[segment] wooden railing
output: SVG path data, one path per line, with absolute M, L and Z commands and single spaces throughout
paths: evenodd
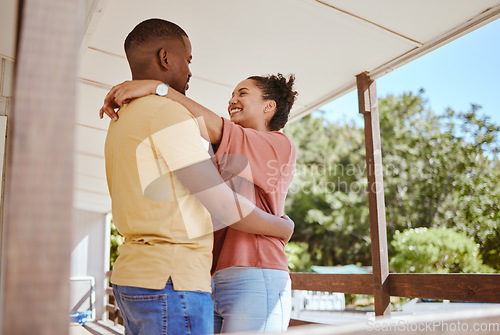
M 108 319 L 114 322 L 115 325 L 119 324 L 123 325 L 123 321 L 119 308 L 116 304 L 116 303 L 111 285 L 109 281 L 110 276 L 111 278 L 112 271 L 108 271 L 106 274 L 107 282 L 108 284 L 105 290 L 106 295 L 107 297 L 106 310 L 108 313 Z
M 392 273 L 388 276 L 387 289 L 388 298 L 392 296 L 412 298 L 421 298 L 490 303 L 500 303 L 500 274 L 408 274 Z M 351 294 L 374 295 L 374 274 L 324 274 L 291 272 L 292 290 L 305 290 Z M 108 297 L 106 308 L 110 318 L 115 324 L 123 324 L 119 308 L 115 303 L 112 289 L 109 287 L 105 290 Z M 301 320 L 291 320 L 290 326 L 300 325 L 308 323 Z M 111 271 L 107 273 L 107 278 L 111 276 Z
M 489 303 L 500 303 L 500 274 L 412 274 L 390 273 L 387 280 L 387 291 L 388 297 L 392 296 L 414 298 L 443 299 L 457 301 L 482 302 Z M 374 295 L 374 279 L 372 274 L 326 274 L 304 273 L 291 273 L 292 283 L 292 289 L 299 290 L 307 290 L 353 294 Z
M 421 298 L 460 301 L 491 303 L 500 303 L 500 274 L 412 274 L 390 273 L 386 282 L 385 299 L 390 300 L 390 296 L 413 298 Z M 327 274 L 305 273 L 291 273 L 292 283 L 292 289 L 343 293 L 350 294 L 375 295 L 375 280 L 373 274 Z M 291 326 L 302 325 L 310 322 L 292 319 L 290 323 Z

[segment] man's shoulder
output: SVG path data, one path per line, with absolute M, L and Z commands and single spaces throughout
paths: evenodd
M 144 117 L 163 119 L 169 119 L 176 122 L 195 119 L 194 118 L 191 113 L 182 105 L 177 102 L 165 97 L 153 95 L 143 97 L 134 99 L 125 107 L 128 110 L 132 110 L 136 113 L 140 113 Z
M 148 110 L 156 110 L 162 108 L 167 108 L 175 110 L 184 111 L 188 111 L 182 105 L 168 98 L 155 95 L 146 96 L 134 99 L 127 105 L 127 108 L 141 109 Z

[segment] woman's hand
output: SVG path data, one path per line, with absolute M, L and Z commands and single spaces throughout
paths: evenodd
M 134 80 L 132 81 L 126 81 L 120 84 L 116 85 L 109 91 L 104 100 L 104 102 L 99 112 L 99 117 L 102 119 L 105 114 L 109 116 L 112 120 L 117 121 L 118 119 L 117 109 L 128 103 L 133 99 L 153 94 L 155 94 L 157 86 L 163 82 L 155 80 Z

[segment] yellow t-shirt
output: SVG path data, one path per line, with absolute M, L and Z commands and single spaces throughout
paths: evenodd
M 155 289 L 162 289 L 170 277 L 176 290 L 211 292 L 210 275 L 213 238 L 211 233 L 212 227 L 210 215 L 203 205 L 181 184 L 172 171 L 206 160 L 211 159 L 204 145 L 195 119 L 183 106 L 169 99 L 156 96 L 147 96 L 133 101 L 121 109 L 119 122 L 110 122 L 105 147 L 106 171 L 108 186 L 112 201 L 113 222 L 126 241 L 119 247 L 119 256 L 115 263 L 111 282 L 118 285 L 131 286 Z

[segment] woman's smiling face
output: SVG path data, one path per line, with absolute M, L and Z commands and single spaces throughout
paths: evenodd
M 238 84 L 233 91 L 231 99 L 229 101 L 228 111 L 230 116 L 231 121 L 245 128 L 250 128 L 262 131 L 266 131 L 266 126 L 268 115 L 266 109 L 269 104 L 269 100 L 265 100 L 262 95 L 262 90 L 256 85 L 254 81 L 250 79 L 246 79 Z

